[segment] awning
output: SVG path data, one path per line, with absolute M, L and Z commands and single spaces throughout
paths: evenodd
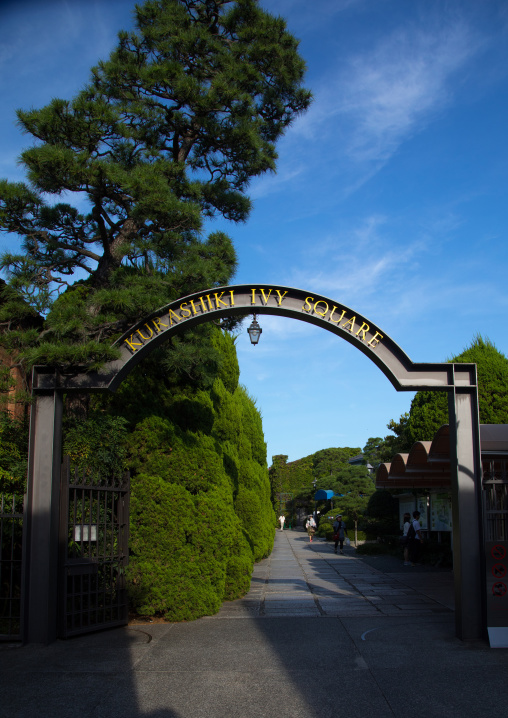
M 450 438 L 449 425 L 443 425 L 438 431 L 432 441 L 421 441 L 415 443 L 408 454 L 402 453 L 395 455 L 390 463 L 384 463 L 379 466 L 376 473 L 376 488 L 383 489 L 429 489 L 433 488 L 444 489 L 451 489 L 450 458 Z M 490 458 L 494 455 L 508 455 L 508 425 L 480 425 L 480 439 L 482 459 Z
M 319 490 L 315 492 L 314 496 L 314 500 L 318 501 L 319 500 L 328 500 L 334 497 L 334 492 L 331 490 Z

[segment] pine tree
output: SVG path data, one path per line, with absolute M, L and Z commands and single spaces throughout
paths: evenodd
M 346 464 L 341 470 L 339 474 L 332 477 L 331 488 L 335 491 L 334 504 L 334 513 L 339 511 L 354 525 L 354 541 L 356 547 L 358 542 L 358 523 L 366 512 L 369 500 L 371 496 L 375 491 L 374 483 L 368 472 L 366 466 L 357 466 Z
M 2 341 L 8 351 L 17 346 L 26 367 L 36 363 L 93 365 L 114 357 L 111 341 L 146 313 L 178 297 L 200 289 L 229 283 L 237 264 L 231 239 L 220 231 L 203 238 L 204 219 L 218 215 L 236 222 L 246 220 L 251 206 L 246 193 L 250 179 L 276 168 L 275 144 L 297 113 L 309 106 L 310 94 L 301 87 L 304 69 L 297 42 L 286 30 L 284 21 L 261 10 L 255 0 L 149 0 L 135 9 L 136 30 L 119 33 L 118 45 L 109 58 L 93 68 L 90 83 L 72 100 L 55 99 L 44 108 L 17 112 L 21 128 L 34 139 L 34 145 L 22 153 L 20 160 L 27 173 L 28 183 L 0 182 L 0 229 L 21 241 L 21 252 L 4 254 L 1 265 L 8 273 L 11 287 L 46 319 L 40 334 L 4 331 Z

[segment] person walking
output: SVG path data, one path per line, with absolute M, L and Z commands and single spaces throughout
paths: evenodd
M 285 520 L 285 516 L 281 514 L 279 517 L 280 527 L 281 532 L 284 528 Z
M 346 525 L 342 520 L 342 515 L 338 514 L 336 517 L 333 526 L 334 538 L 335 544 L 334 551 L 336 554 L 340 543 L 340 554 L 343 554 L 343 545 L 346 534 L 347 534 Z
M 316 523 L 312 515 L 309 515 L 309 516 L 305 525 L 309 537 L 309 541 L 312 542 L 314 533 L 315 533 L 316 529 Z
M 409 512 L 405 512 L 403 518 L 403 531 L 402 542 L 403 550 L 404 566 L 410 566 L 411 564 L 409 556 L 408 531 L 410 527 L 411 523 L 411 516 Z
M 421 547 L 423 540 L 420 523 L 419 524 L 420 512 L 416 510 L 413 513 L 413 520 L 408 530 L 408 553 L 411 564 L 413 566 L 418 563 L 421 555 Z

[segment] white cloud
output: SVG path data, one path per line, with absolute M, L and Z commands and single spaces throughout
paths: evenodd
M 290 163 L 286 162 L 276 173 L 268 173 L 252 181 L 249 191 L 249 197 L 254 200 L 267 196 L 271 193 L 280 189 L 296 178 L 304 173 L 305 169 L 302 164 L 295 166 L 292 160 Z
M 366 302 L 368 298 L 378 293 L 381 288 L 397 280 L 397 277 L 419 265 L 419 257 L 429 252 L 429 243 L 417 237 L 410 242 L 406 240 L 401 246 L 396 242 L 394 228 L 389 226 L 389 219 L 380 215 L 369 215 L 355 227 L 329 235 L 319 241 L 312 242 L 299 265 L 289 268 L 287 283 L 294 286 L 305 287 L 334 298 L 350 306 L 359 300 Z
M 260 198 L 282 190 L 295 192 L 311 182 L 328 188 L 324 194 L 315 198 L 314 208 L 346 199 L 374 176 L 398 150 L 402 144 L 424 129 L 456 100 L 461 84 L 458 74 L 466 69 L 486 43 L 486 39 L 476 27 L 445 9 L 436 17 L 427 12 L 419 23 L 408 21 L 388 34 L 379 34 L 373 45 L 362 52 L 346 54 L 342 51 L 336 55 L 335 63 L 322 68 L 317 85 L 311 87 L 315 98 L 309 110 L 296 118 L 278 145 L 279 157 L 277 176 L 266 176 L 254 181 L 251 188 L 251 197 Z
M 314 90 L 315 100 L 309 111 L 297 119 L 289 132 L 288 139 L 300 142 L 302 137 L 309 141 L 323 145 L 336 156 L 342 154 L 361 164 L 377 163 L 381 165 L 393 155 L 401 144 L 428 124 L 436 114 L 452 101 L 451 79 L 476 55 L 482 45 L 482 38 L 461 19 L 441 16 L 435 24 L 428 21 L 426 26 L 408 23 L 380 39 L 372 50 L 344 58 L 340 56 L 336 59 L 340 66 L 335 72 L 335 78 L 327 77 L 319 88 Z
M 349 114 L 357 127 L 348 150 L 360 160 L 386 160 L 409 135 L 426 124 L 431 116 L 451 100 L 450 78 L 476 54 L 480 44 L 468 27 L 459 23 L 428 31 L 417 28 L 400 29 L 385 40 L 370 54 L 357 57 L 351 59 L 342 87 L 341 113 Z

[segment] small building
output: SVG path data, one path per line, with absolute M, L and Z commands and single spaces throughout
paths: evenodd
M 347 460 L 350 465 L 361 466 L 359 465 L 366 466 L 369 474 L 373 474 L 374 470 L 373 466 L 365 460 L 364 455 L 361 453 Z
M 438 431 L 432 441 L 420 441 L 415 443 L 409 453 L 396 454 L 390 463 L 381 463 L 376 472 L 376 488 L 393 490 L 399 503 L 399 520 L 401 527 L 404 512 L 420 511 L 420 523 L 424 531 L 440 541 L 445 540 L 452 534 L 452 512 L 450 458 L 450 431 L 448 425 L 443 425 Z M 491 512 L 491 507 L 498 505 L 508 510 L 508 425 L 480 425 L 480 444 L 482 467 L 482 488 L 486 494 L 494 494 L 485 498 L 483 512 Z M 503 511 L 501 519 L 495 518 L 496 528 L 489 529 L 490 521 L 485 521 L 486 541 L 491 530 L 495 530 L 497 538 L 500 532 L 508 538 L 508 511 Z M 497 525 L 501 521 L 503 526 Z

